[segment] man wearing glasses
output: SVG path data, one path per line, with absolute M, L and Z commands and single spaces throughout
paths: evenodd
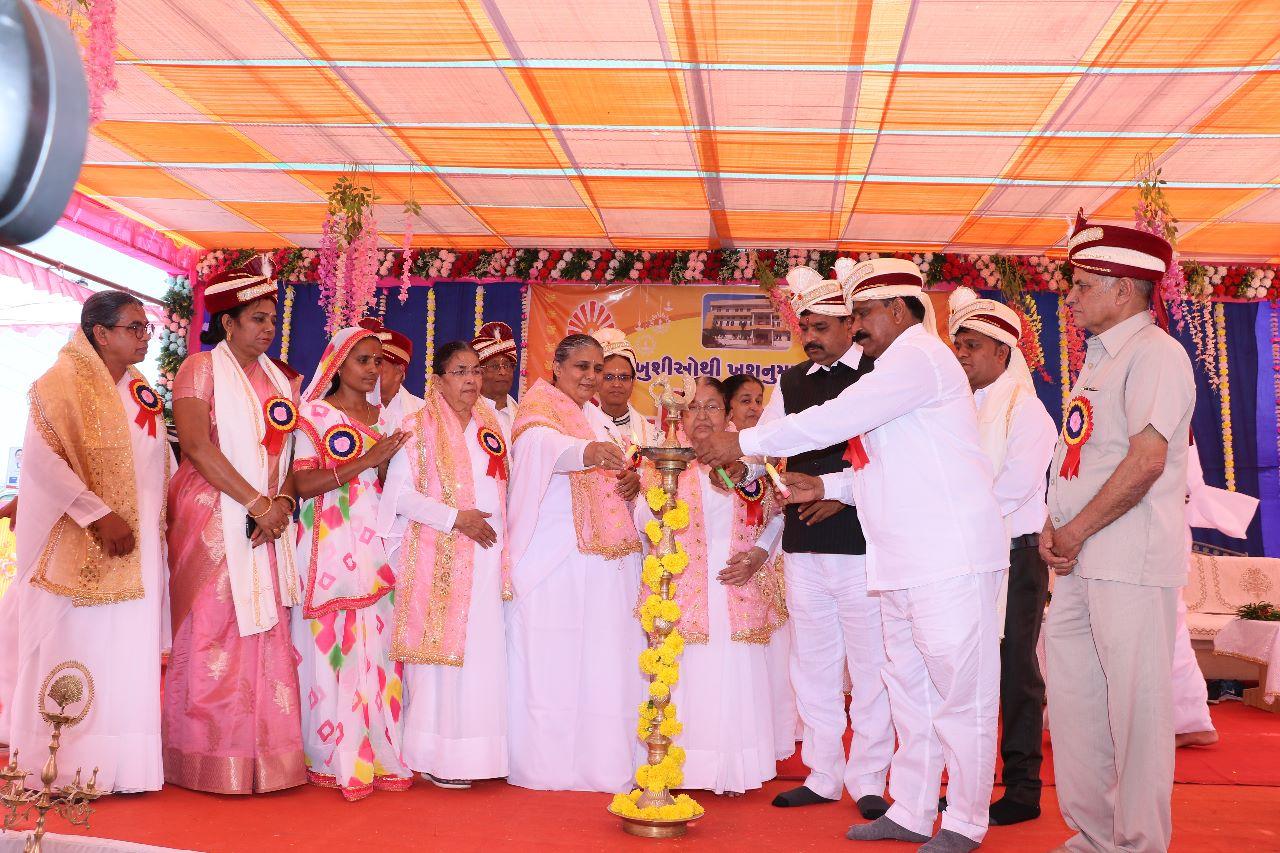
M 498 414 L 498 420 L 508 444 L 511 440 L 511 431 L 516 415 L 517 403 L 510 393 L 516 373 L 516 344 L 512 330 L 507 324 L 500 322 L 491 322 L 483 325 L 471 345 L 479 357 L 483 373 L 481 397 Z
M 604 371 L 597 396 L 601 410 L 609 419 L 608 431 L 611 438 L 625 449 L 633 443 L 639 447 L 656 445 L 660 437 L 656 428 L 630 404 L 636 376 L 637 356 L 624 333 L 617 328 L 604 328 L 591 333 L 601 346 L 604 354 Z

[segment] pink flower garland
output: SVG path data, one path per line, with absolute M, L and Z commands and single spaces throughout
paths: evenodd
M 115 21 L 116 9 L 115 0 L 92 0 L 88 11 L 89 22 L 85 61 L 85 68 L 88 86 L 90 114 L 90 121 L 95 124 L 102 119 L 106 93 L 117 89 L 117 82 L 114 72 L 116 37 Z
M 1176 250 L 1172 262 L 1162 279 L 1157 284 L 1157 297 L 1161 299 L 1166 307 L 1171 321 L 1181 330 L 1185 326 L 1183 303 L 1186 298 L 1186 280 Z M 1167 240 L 1165 215 L 1142 202 L 1135 210 L 1135 224 L 1138 229 Z

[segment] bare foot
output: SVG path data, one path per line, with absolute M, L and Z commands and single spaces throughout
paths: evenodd
M 1192 746 L 1208 746 L 1217 743 L 1219 739 L 1218 733 L 1213 730 L 1177 734 L 1175 737 L 1175 743 L 1177 748 Z

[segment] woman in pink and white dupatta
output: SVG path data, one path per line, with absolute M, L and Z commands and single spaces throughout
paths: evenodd
M 716 473 L 694 460 L 679 478 L 679 495 L 689 505 L 690 527 L 678 537 L 689 556 L 689 564 L 675 580 L 676 599 L 682 613 L 678 629 L 686 644 L 681 661 L 681 677 L 672 691 L 684 730 L 675 742 L 686 750 L 683 787 L 733 795 L 759 788 L 776 775 L 776 763 L 795 752 L 794 697 L 786 682 L 786 693 L 778 696 L 770 646 L 786 636 L 787 613 L 784 601 L 781 570 L 773 558 L 782 533 L 781 508 L 765 478 L 755 479 L 732 491 L 721 487 Z M 725 428 L 728 403 L 720 381 L 704 376 L 698 380 L 695 400 L 680 418 L 683 435 L 698 439 Z M 646 503 L 636 507 L 638 525 L 654 518 Z M 644 486 L 661 485 L 649 468 Z M 641 598 L 651 591 L 645 586 Z
M 383 349 L 376 332 L 357 327 L 340 330 L 327 346 L 302 400 L 293 475 L 301 504 L 298 555 L 302 569 L 303 603 L 292 614 L 292 641 L 298 657 L 299 688 L 303 697 L 302 728 L 308 781 L 318 786 L 338 788 L 347 801 L 361 800 L 376 790 L 406 790 L 412 779 L 401 758 L 401 719 L 403 695 L 400 667 L 389 659 L 392 592 L 396 579 L 377 529 L 382 476 L 390 459 L 408 438 L 385 420 L 380 404 L 379 380 Z
M 588 335 L 570 335 L 555 350 L 552 384 L 539 380 L 523 395 L 514 428 L 510 532 L 515 597 L 508 614 L 510 783 L 523 787 L 550 790 L 626 791 L 641 753 L 635 734 L 636 710 L 646 691 L 636 662 L 646 639 L 633 613 L 639 580 L 639 537 L 627 503 L 639 492 L 639 476 L 627 469 L 622 448 L 607 439 L 606 421 L 598 408 L 589 404 L 604 371 L 601 345 Z
M 475 351 L 465 342 L 453 342 L 437 350 L 423 407 L 403 421 L 409 442 L 391 462 L 378 520 L 399 576 L 392 633 L 392 658 L 404 664 L 406 691 L 404 756 L 407 765 L 441 788 L 468 788 L 474 780 L 506 777 L 508 769 L 505 635 L 502 602 L 511 595 L 505 529 L 508 453 L 497 413 L 479 398 L 484 372 Z

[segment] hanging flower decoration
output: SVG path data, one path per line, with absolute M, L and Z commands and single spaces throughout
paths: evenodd
M 629 793 L 616 795 L 610 805 L 609 810 L 620 817 L 674 822 L 691 820 L 704 814 L 703 807 L 686 795 L 673 797 L 670 791 L 683 785 L 684 749 L 670 742 L 683 731 L 675 707 L 670 700 L 672 688 L 680 681 L 679 661 L 684 649 L 684 640 L 676 628 L 682 612 L 674 598 L 673 579 L 683 573 L 689 562 L 688 554 L 675 539 L 675 533 L 689 526 L 689 509 L 686 503 L 656 485 L 645 492 L 645 500 L 656 518 L 646 525 L 646 532 L 654 547 L 643 563 L 642 578 L 650 593 L 639 609 L 641 626 L 649 636 L 649 646 L 640 655 L 639 668 L 649 679 L 649 699 L 640 705 L 636 736 L 648 746 L 648 761 L 637 769 L 635 776 L 637 787 Z
M 1187 298 L 1187 282 L 1176 251 L 1178 227 L 1162 188 L 1166 183 L 1161 177 L 1161 169 L 1153 169 L 1152 161 L 1149 156 L 1139 163 L 1139 204 L 1134 208 L 1135 224 L 1138 230 L 1158 236 L 1168 241 L 1174 248 L 1173 262 L 1157 285 L 1155 297 L 1161 300 L 1172 322 L 1181 330 L 1184 326 L 1184 303 Z
M 412 244 L 414 220 L 421 214 L 421 206 L 412 196 L 404 203 L 405 226 L 402 244 L 401 273 L 401 283 L 399 291 L 399 300 L 402 305 L 406 303 L 409 295 L 410 277 L 413 264 L 413 255 Z
M 426 377 L 424 387 L 430 384 L 432 375 L 434 357 L 436 312 L 436 293 L 434 287 L 429 287 L 427 295 L 427 309 L 424 354 Z
M 117 80 L 115 74 L 115 53 L 117 38 L 115 23 L 116 15 L 116 0 L 69 0 L 66 16 L 69 27 L 73 32 L 83 31 L 83 62 L 88 92 L 90 124 L 95 124 L 102 120 L 106 94 L 117 89 Z
M 372 207 L 378 196 L 368 187 L 358 185 L 353 178 L 343 175 L 336 182 L 328 197 L 328 215 L 323 223 L 319 257 L 320 303 L 328 318 L 327 331 L 331 336 L 342 328 L 356 324 L 374 303 L 379 262 L 377 243 L 377 230 Z
M 1215 338 L 1218 355 L 1218 385 L 1223 442 L 1224 462 L 1224 475 L 1226 488 L 1230 491 L 1236 491 L 1235 465 L 1228 360 L 1226 336 L 1225 310 L 1222 303 L 1215 303 L 1214 308 Z
M 483 315 L 484 309 L 484 285 L 477 285 L 475 294 L 474 311 L 474 335 L 479 335 L 481 327 L 484 325 Z
M 284 307 L 281 320 L 280 353 L 280 360 L 287 362 L 290 348 L 293 309 L 296 296 L 295 286 L 290 284 L 285 287 Z

